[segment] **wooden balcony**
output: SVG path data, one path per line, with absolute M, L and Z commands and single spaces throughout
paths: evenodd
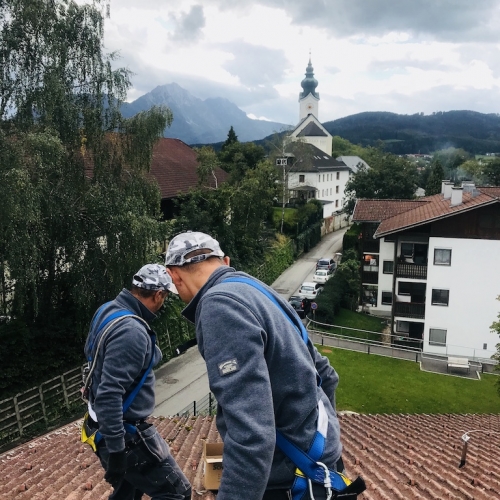
M 395 302 L 394 305 L 394 315 L 408 318 L 423 319 L 425 318 L 425 303 L 403 302 Z
M 409 263 L 398 263 L 397 265 L 396 276 L 400 278 L 405 278 L 425 280 L 427 279 L 427 265 L 421 265 Z

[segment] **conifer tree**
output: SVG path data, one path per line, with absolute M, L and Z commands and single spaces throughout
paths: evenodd
M 439 160 L 436 160 L 431 169 L 431 173 L 429 177 L 428 181 L 426 185 L 425 192 L 426 196 L 430 196 L 441 192 L 441 184 L 444 179 L 444 170 Z

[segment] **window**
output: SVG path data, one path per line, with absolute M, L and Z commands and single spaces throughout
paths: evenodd
M 340 173 L 338 172 L 336 172 L 336 179 L 339 180 L 340 178 Z
M 337 209 L 339 205 L 339 201 L 337 199 L 335 202 L 335 206 Z
M 299 182 L 301 183 L 305 182 L 305 175 L 299 175 Z
M 414 246 L 413 248 L 413 243 L 401 243 L 401 255 L 403 255 L 405 257 L 413 257 L 413 252 Z
M 398 294 L 401 295 L 411 295 L 411 283 L 409 282 L 401 282 L 401 280 L 398 284 Z
M 323 183 L 325 180 L 325 176 L 323 173 Z
M 339 186 L 336 186 L 336 192 L 338 195 L 339 191 Z
M 447 330 L 441 329 L 436 329 L 430 328 L 429 333 L 429 344 L 432 345 L 445 346 L 446 344 L 446 338 Z
M 318 182 L 321 182 L 321 175 L 317 176 L 319 177 L 318 180 Z
M 436 248 L 435 250 L 434 248 L 434 265 L 446 265 L 450 266 L 451 264 L 451 249 L 440 249 Z
M 437 305 L 448 306 L 449 302 L 449 290 L 439 289 L 432 289 L 432 305 Z
M 383 273 L 386 274 L 393 274 L 394 261 L 383 261 Z
M 405 333 L 409 334 L 410 327 L 410 323 L 407 321 L 398 321 L 400 320 L 396 321 L 396 331 L 400 333 Z
M 330 195 L 332 195 L 332 188 L 330 188 Z
M 392 303 L 392 292 L 384 292 L 383 290 L 382 295 L 381 302 L 382 304 L 391 305 Z

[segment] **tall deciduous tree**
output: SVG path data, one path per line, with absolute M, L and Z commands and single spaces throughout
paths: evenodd
M 498 321 L 494 321 L 490 327 L 492 331 L 498 333 L 499 337 L 500 335 L 500 314 L 499 312 L 497 319 L 498 317 Z M 495 355 L 492 357 L 499 363 L 497 366 L 497 371 L 500 371 L 500 344 L 499 342 L 496 346 L 497 351 Z M 499 396 L 500 394 L 500 380 L 498 380 L 497 383 L 497 389 Z M 500 301 L 500 296 L 499 295 L 496 299 Z
M 352 179 L 346 184 L 346 201 L 345 208 L 348 213 L 352 213 L 354 209 L 356 199 L 363 198 L 386 199 L 412 199 L 416 190 L 418 174 L 415 165 L 405 159 L 379 151 L 375 153 L 373 151 L 366 160 L 371 168 L 369 169 L 362 167 Z
M 173 117 L 167 108 L 155 108 L 125 121 L 118 109 L 130 85 L 127 70 L 112 68 L 113 55 L 105 55 L 103 45 L 103 17 L 99 0 L 81 6 L 71 0 L 8 0 L 0 3 L 0 205 L 2 212 L 0 223 L 0 314 L 10 316 L 21 332 L 28 332 L 31 339 L 23 353 L 27 377 L 33 376 L 30 371 L 61 368 L 81 359 L 81 346 L 91 314 L 98 304 L 113 297 L 139 267 L 154 257 L 165 227 L 159 220 L 159 189 L 148 176 L 153 145 Z

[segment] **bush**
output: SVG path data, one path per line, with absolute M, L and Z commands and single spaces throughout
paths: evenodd
M 353 248 L 359 256 L 360 252 L 360 246 L 361 230 L 361 226 L 355 223 L 349 229 L 344 235 L 343 240 L 343 251 L 344 253 Z

